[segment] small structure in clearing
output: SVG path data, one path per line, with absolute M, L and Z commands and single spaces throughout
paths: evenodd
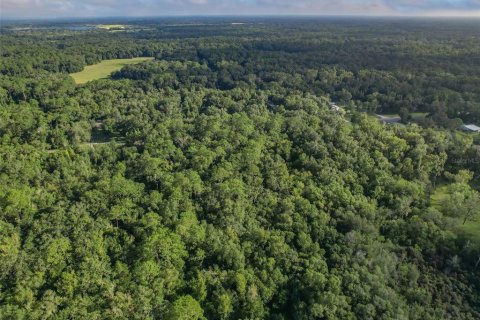
M 345 112 L 345 110 L 341 107 L 337 105 L 337 104 L 333 102 L 329 102 L 329 105 L 332 111 L 338 113 L 344 114 Z

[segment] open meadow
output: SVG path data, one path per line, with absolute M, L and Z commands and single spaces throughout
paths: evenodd
M 80 72 L 70 74 L 74 79 L 76 84 L 83 84 L 90 81 L 98 79 L 107 78 L 112 74 L 110 73 L 120 70 L 123 66 L 131 64 L 135 64 L 155 59 L 151 57 L 136 57 L 138 58 L 124 59 L 119 59 L 105 60 L 93 65 L 87 66 Z

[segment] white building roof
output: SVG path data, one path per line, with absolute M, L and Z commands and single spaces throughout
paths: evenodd
M 480 132 L 480 127 L 473 124 L 469 124 L 471 125 L 464 125 L 464 129 L 465 128 L 471 131 L 475 131 Z

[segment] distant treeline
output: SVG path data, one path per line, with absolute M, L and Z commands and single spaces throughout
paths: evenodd
M 216 88 L 230 90 L 239 79 L 248 79 L 262 89 L 271 82 L 320 95 L 329 95 L 336 101 L 362 110 L 388 113 L 409 112 L 429 112 L 429 117 L 422 123 L 427 126 L 437 125 L 450 128 L 459 127 L 460 119 L 467 122 L 480 122 L 480 55 L 480 39 L 478 21 L 431 21 L 411 20 L 407 21 L 365 20 L 280 20 L 271 18 L 265 23 L 248 19 L 246 25 L 232 25 L 220 19 L 214 21 L 222 24 L 212 25 L 211 21 L 199 21 L 188 27 L 188 23 L 176 25 L 167 20 L 157 26 L 151 21 L 143 22 L 149 27 L 141 31 L 139 23 L 135 32 L 111 32 L 104 30 L 77 32 L 65 30 L 15 31 L 3 29 L 0 72 L 5 75 L 29 77 L 33 69 L 68 73 L 80 71 L 85 64 L 93 64 L 106 59 L 152 56 L 164 60 L 199 62 L 208 66 L 208 72 L 215 73 Z M 29 46 L 24 45 L 27 38 Z

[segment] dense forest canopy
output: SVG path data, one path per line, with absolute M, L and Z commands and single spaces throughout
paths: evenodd
M 462 123 L 480 123 L 480 20 L 301 18 L 174 18 L 113 21 L 11 23 L 0 28 L 0 319 L 480 319 L 480 194 L 480 135 L 459 132 Z M 128 65 L 106 78 L 77 85 L 69 75 L 102 60 L 154 56 L 151 61 Z M 372 114 L 400 114 L 403 124 L 382 125 Z M 92 28 L 97 23 L 122 24 L 126 27 Z M 420 112 L 426 115 L 418 120 L 413 115 Z

